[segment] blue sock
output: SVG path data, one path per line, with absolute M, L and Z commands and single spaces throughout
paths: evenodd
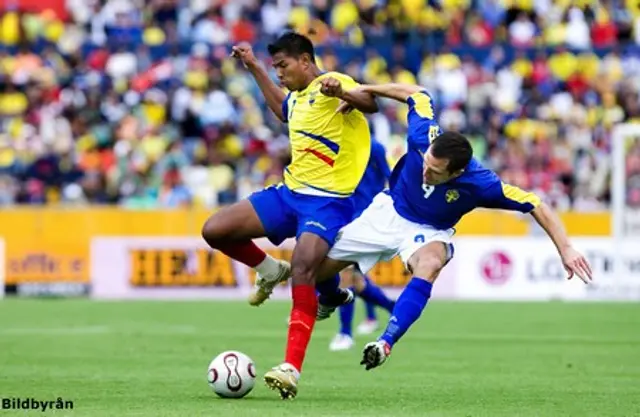
M 432 284 L 425 280 L 419 278 L 413 277 L 401 294 L 396 303 L 386 329 L 382 336 L 378 339 L 386 341 L 391 347 L 404 335 L 409 328 L 420 316 L 430 297 L 432 289 Z
M 390 312 L 393 310 L 395 302 L 387 297 L 381 289 L 367 277 L 365 276 L 366 285 L 363 291 L 359 295 L 365 302 L 374 304 L 381 307 Z
M 366 318 L 371 321 L 375 321 L 377 320 L 377 316 L 375 310 L 375 306 L 374 304 L 369 302 L 365 302 L 366 314 Z
M 340 333 L 345 335 L 352 336 L 352 325 L 355 307 L 355 303 L 350 303 L 339 307 L 340 327 Z
M 339 288 L 340 282 L 340 277 L 337 273 L 335 276 L 327 280 L 317 283 L 316 284 L 316 289 L 319 294 L 319 302 L 325 305 L 340 305 L 344 302 L 345 296 L 345 292 Z

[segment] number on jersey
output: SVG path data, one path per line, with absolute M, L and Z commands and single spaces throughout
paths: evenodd
M 435 189 L 435 187 L 427 184 L 424 184 L 423 182 L 422 186 L 423 192 L 424 190 L 424 196 L 422 196 L 426 199 L 428 199 Z
M 440 127 L 437 125 L 432 125 L 429 130 L 428 135 L 429 141 L 430 143 L 434 141 L 440 134 Z

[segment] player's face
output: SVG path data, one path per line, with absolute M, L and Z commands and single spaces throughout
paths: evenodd
M 450 180 L 460 174 L 456 173 L 450 173 L 448 169 L 449 160 L 436 158 L 431 153 L 429 149 L 424 156 L 423 165 L 423 180 L 425 184 L 434 186 L 437 185 L 442 184 Z
M 281 52 L 279 52 L 273 55 L 273 65 L 276 70 L 277 76 L 282 86 L 286 87 L 289 91 L 296 91 L 304 88 L 305 70 L 308 65 L 306 57 L 304 55 L 298 58 L 291 57 Z

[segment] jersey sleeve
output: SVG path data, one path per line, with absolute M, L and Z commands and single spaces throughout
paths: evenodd
M 442 133 L 442 132 L 435 118 L 435 112 L 432 99 L 427 90 L 423 90 L 413 94 L 407 99 L 408 109 L 407 122 L 408 128 L 407 137 L 410 144 L 419 145 L 429 145 L 432 140 Z
M 489 186 L 485 191 L 483 197 L 483 207 L 513 211 L 517 211 L 523 213 L 529 213 L 541 204 L 541 198 L 534 193 L 525 191 L 515 186 L 503 182 L 498 179 Z
M 289 92 L 285 98 L 282 103 L 282 113 L 284 122 L 286 123 L 288 122 L 289 112 L 289 100 L 291 96 L 291 92 Z

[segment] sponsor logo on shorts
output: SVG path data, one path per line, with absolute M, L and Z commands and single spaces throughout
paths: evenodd
M 308 221 L 304 224 L 307 226 L 314 226 L 322 230 L 326 231 L 327 229 L 325 226 L 318 222 L 314 221 Z

